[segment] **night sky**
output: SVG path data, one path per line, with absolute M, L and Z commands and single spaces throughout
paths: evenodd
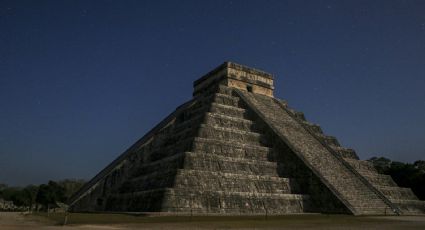
M 362 159 L 378 156 L 384 156 L 398 161 L 411 162 L 425 158 L 425 0 L 396 1 L 339 1 L 137 1 L 0 1 L 0 183 L 18 185 L 46 183 L 50 179 L 78 178 L 89 179 L 97 173 L 178 106 L 191 98 L 193 81 L 225 61 L 232 61 L 267 71 L 275 75 L 275 95 L 288 101 L 290 107 L 304 112 L 308 120 L 321 125 L 326 134 L 336 136 L 343 146 L 354 148 Z

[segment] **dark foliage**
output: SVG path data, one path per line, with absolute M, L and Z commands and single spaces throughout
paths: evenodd
M 5 200 L 9 200 L 13 201 L 15 205 L 20 206 L 32 206 L 35 202 L 35 197 L 38 191 L 38 187 L 36 186 L 30 185 L 24 188 L 16 187 L 7 187 L 6 185 L 2 185 L 0 189 L 0 198 L 2 198 Z
M 59 182 L 50 181 L 46 184 L 42 184 L 38 186 L 32 185 L 27 186 L 23 188 L 21 187 L 9 187 L 4 184 L 0 184 L 0 198 L 12 201 L 17 206 L 33 207 L 36 203 L 46 207 L 51 204 L 58 202 L 66 203 L 70 196 L 75 192 L 84 184 L 84 180 L 74 180 L 66 179 L 68 180 L 58 181 Z
M 48 206 L 49 204 L 53 204 L 57 202 L 65 202 L 66 199 L 65 194 L 65 189 L 57 184 L 57 183 L 53 181 L 49 181 L 47 185 L 45 184 L 40 185 L 39 188 L 36 199 L 36 202 L 41 204 L 45 206 Z

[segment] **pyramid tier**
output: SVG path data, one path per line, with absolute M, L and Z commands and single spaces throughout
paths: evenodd
M 323 134 L 323 132 L 320 126 L 316 124 L 311 123 L 307 121 L 302 121 L 302 122 L 305 126 L 309 128 L 309 130 L 315 133 L 316 134 Z
M 400 199 L 392 199 L 391 201 L 399 206 L 403 213 L 403 214 L 410 215 L 416 215 L 418 214 L 423 215 L 425 212 L 425 201 L 421 200 L 413 199 L 414 200 Z
M 185 154 L 184 167 L 186 169 L 193 169 L 207 171 L 225 172 L 249 175 L 260 175 L 279 176 L 279 169 L 285 167 L 280 163 L 272 162 L 256 160 L 252 160 L 240 158 L 225 157 L 218 155 L 214 154 L 190 152 Z
M 264 146 L 247 144 L 248 143 L 227 140 L 223 140 L 211 139 L 196 137 L 193 141 L 192 151 L 197 152 L 210 153 L 226 157 L 240 158 L 256 160 L 267 161 L 274 161 L 274 156 L 273 149 Z
M 409 200 L 413 200 L 417 199 L 416 195 L 414 194 L 410 188 L 406 188 L 394 186 L 381 186 L 377 188 L 386 196 L 391 200 L 395 199 L 398 200 L 402 199 Z
M 239 103 L 239 98 L 237 97 L 232 96 L 224 94 L 218 93 L 216 93 L 206 97 L 205 100 L 207 102 L 213 102 L 218 104 L 225 105 L 229 106 L 238 107 Z
M 213 171 L 189 170 L 179 170 L 176 179 L 175 184 L 182 188 L 192 188 L 198 191 L 212 190 L 219 191 L 230 192 L 265 193 L 271 193 L 287 194 L 296 193 L 300 190 L 297 184 L 293 179 L 278 177 L 276 176 L 260 175 L 238 174 Z
M 284 167 L 282 163 L 280 163 L 242 158 L 227 157 L 211 153 L 184 152 L 152 162 L 142 165 L 133 175 L 133 177 L 138 177 L 155 172 L 167 171 L 167 169 L 180 169 L 178 168 L 192 169 L 206 171 L 212 171 L 244 174 L 249 175 L 261 175 L 278 176 L 284 172 L 282 172 Z
M 359 159 L 355 151 L 352 149 L 347 148 L 339 146 L 328 146 L 330 147 L 340 156 L 343 158 L 349 158 L 358 160 Z
M 367 171 L 362 170 L 358 170 L 358 172 L 366 178 L 370 183 L 376 187 L 383 186 L 397 186 L 397 185 L 389 175 L 377 174 L 379 173 Z
M 345 161 L 349 163 L 352 167 L 359 171 L 367 171 L 371 173 L 377 173 L 377 172 L 372 163 L 367 161 L 358 160 L 350 158 L 344 158 Z
M 264 136 L 260 134 L 255 132 L 236 130 L 236 129 L 221 127 L 202 124 L 198 131 L 198 136 L 202 138 L 233 141 L 238 142 L 243 142 L 252 145 L 257 145 L 262 146 L 266 145 L 266 140 Z
M 291 194 L 280 194 L 240 192 L 204 191 L 198 191 L 190 189 L 168 189 L 157 189 L 145 191 L 113 195 L 108 198 L 106 206 L 106 210 L 134 212 L 146 212 L 160 210 L 167 212 L 195 212 L 196 214 L 209 213 L 236 214 L 263 214 L 267 212 L 269 214 L 301 213 L 309 210 L 309 196 L 305 195 Z
M 245 118 L 246 116 L 246 110 L 244 109 L 233 106 L 225 105 L 213 102 L 208 110 L 213 113 L 221 114 L 237 118 Z
M 167 188 L 172 188 L 193 189 L 199 191 L 210 190 L 230 192 L 272 193 L 277 193 L 288 194 L 298 192 L 299 188 L 295 181 L 288 178 L 284 178 L 280 177 L 263 175 L 252 175 L 207 171 L 182 169 L 177 170 L 171 169 L 170 170 L 148 174 L 131 179 L 124 183 L 118 192 L 121 193 L 138 192 L 152 189 Z
M 252 121 L 246 119 L 234 117 L 222 114 L 216 113 L 206 113 L 204 119 L 203 123 L 211 126 L 232 129 L 242 131 L 251 132 L 249 131 L 254 131 L 254 125 Z
M 339 147 L 340 145 L 338 141 L 335 137 L 322 134 L 316 134 L 317 139 L 318 138 L 326 144 L 330 146 L 332 146 Z

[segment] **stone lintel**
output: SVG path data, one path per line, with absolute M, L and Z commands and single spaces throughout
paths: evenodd
M 230 62 L 225 62 L 219 66 L 202 77 L 194 82 L 194 96 L 198 95 L 212 87 L 219 85 L 223 85 L 234 88 L 238 89 L 268 96 L 273 97 L 273 92 L 274 88 L 273 83 L 273 76 L 270 74 L 263 71 L 252 68 L 238 64 Z

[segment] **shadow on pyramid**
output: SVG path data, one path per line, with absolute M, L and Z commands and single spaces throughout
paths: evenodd
M 285 101 L 273 97 L 273 77 L 268 73 L 234 63 L 226 62 L 194 82 L 193 99 L 180 106 L 172 113 L 86 184 L 71 199 L 70 210 L 74 212 L 133 212 L 137 213 L 162 212 L 183 215 L 187 213 L 221 215 L 276 215 L 312 212 L 370 215 L 424 214 L 425 202 L 418 200 L 409 188 L 398 187 L 388 175 L 378 174 L 370 162 L 359 160 L 354 151 L 340 146 L 335 138 L 324 134 L 318 125 L 307 122 L 303 114 L 290 109 Z

